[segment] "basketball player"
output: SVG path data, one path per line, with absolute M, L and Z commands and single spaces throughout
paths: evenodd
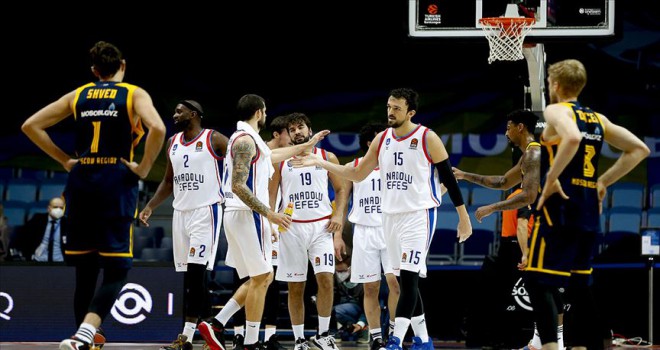
M 651 153 L 648 148 L 641 140 L 628 130 L 615 124 L 603 115 L 594 111 L 578 102 L 578 97 L 587 82 L 586 70 L 582 63 L 572 58 L 550 65 L 548 69 L 548 88 L 551 104 L 546 107 L 544 115 L 547 124 L 541 136 L 542 151 L 541 158 L 542 189 L 537 206 L 537 219 L 531 239 L 530 250 L 526 272 L 526 284 L 534 311 L 534 316 L 544 350 L 557 349 L 557 315 L 559 307 L 554 300 L 559 287 L 568 285 L 575 298 L 572 303 L 575 321 L 573 349 L 585 349 L 593 334 L 590 328 L 597 324 L 595 306 L 590 290 L 592 268 L 591 263 L 599 225 L 600 208 L 607 188 L 630 171 Z M 598 165 L 603 141 L 623 151 L 616 162 L 602 174 L 598 176 Z
M 451 169 L 446 149 L 438 135 L 422 125 L 413 123 L 411 119 L 416 113 L 418 101 L 418 92 L 407 88 L 391 90 L 387 103 L 388 128 L 374 138 L 364 158 L 354 167 L 336 165 L 317 156 L 310 155 L 293 161 L 294 166 L 318 166 L 353 181 L 362 181 L 378 166 L 381 174 L 383 223 L 389 256 L 395 274 L 400 276 L 400 296 L 397 304 L 394 334 L 388 339 L 387 348 L 391 350 L 401 350 L 401 342 L 411 324 L 416 335 L 413 339 L 413 346 L 420 349 L 433 349 L 433 344 L 426 329 L 422 300 L 418 288 L 419 277 L 426 277 L 426 261 L 428 249 L 435 229 L 437 208 L 441 202 L 440 186 L 437 175 L 446 187 L 459 215 L 457 234 L 460 243 L 464 241 L 472 234 L 471 223 L 459 188 Z
M 280 307 L 280 293 L 279 282 L 271 283 L 268 289 L 266 296 L 266 307 L 264 311 L 264 321 L 265 325 L 264 334 L 264 344 L 267 350 L 284 350 L 284 348 L 279 342 L 276 332 L 277 317 Z M 286 147 L 293 145 L 287 129 L 289 124 L 286 116 L 278 116 L 271 121 L 269 129 L 272 137 L 267 143 L 269 149 L 274 149 Z M 279 232 L 277 226 L 273 225 L 271 228 L 273 233 L 274 238 L 272 242 L 272 263 L 275 276 L 277 271 L 277 267 L 279 263 Z M 271 207 L 272 210 L 278 211 L 281 201 L 281 194 L 278 190 L 278 196 L 275 207 Z
M 353 241 L 351 274 L 350 281 L 354 283 L 362 283 L 364 288 L 364 299 L 363 303 L 369 329 L 372 350 L 385 349 L 385 344 L 381 333 L 379 296 L 381 280 L 381 266 L 388 286 L 388 306 L 391 330 L 394 330 L 395 311 L 399 296 L 399 286 L 387 253 L 385 237 L 382 224 L 383 220 L 381 207 L 382 195 L 380 169 L 376 168 L 363 180 L 359 182 L 348 182 L 348 192 L 352 194 L 352 206 L 347 219 L 353 224 Z M 360 132 L 360 145 L 363 152 L 367 152 L 372 141 L 376 135 L 386 129 L 385 124 L 371 123 L 364 126 Z M 361 157 L 345 165 L 354 167 L 361 163 Z
M 318 287 L 316 304 L 319 324 L 318 333 L 309 340 L 321 350 L 337 350 L 334 336 L 329 334 L 329 328 L 334 296 L 334 259 L 345 250 L 342 234 L 344 215 L 347 203 L 346 184 L 344 180 L 319 167 L 293 168 L 289 160 L 279 163 L 270 185 L 271 206 L 275 207 L 278 187 L 281 191 L 282 207 L 293 203 L 292 223 L 286 232 L 280 234 L 280 260 L 275 279 L 288 283 L 288 305 L 295 341 L 295 350 L 305 350 L 308 346 L 304 336 L 304 291 L 307 277 L 308 261 L 312 263 Z M 293 143 L 299 145 L 309 141 L 312 135 L 312 123 L 304 113 L 293 113 L 287 116 L 289 134 Z M 312 152 L 338 165 L 337 157 L 332 153 L 315 147 Z M 328 195 L 328 179 L 336 192 L 336 208 L 334 212 Z
M 167 161 L 165 174 L 154 195 L 139 215 L 141 222 L 147 226 L 152 212 L 170 195 L 174 193 L 172 233 L 175 271 L 184 273 L 184 299 L 187 303 L 184 330 L 171 345 L 162 347 L 161 350 L 191 350 L 193 337 L 196 330 L 198 321 L 210 316 L 210 306 L 207 270 L 212 271 L 215 263 L 220 229 L 222 221 L 222 208 L 221 173 L 218 165 L 226 152 L 228 138 L 219 132 L 201 127 L 203 112 L 202 106 L 194 100 L 183 100 L 177 104 L 173 118 L 178 132 L 168 140 Z
M 465 180 L 489 188 L 507 190 L 517 185 L 521 186 L 504 200 L 479 207 L 474 214 L 479 221 L 497 211 L 502 211 L 502 235 L 495 265 L 500 277 L 498 282 L 505 285 L 499 290 L 506 290 L 512 282 L 518 269 L 522 270 L 527 266 L 528 250 L 528 233 L 526 229 L 530 220 L 532 208 L 539 192 L 540 175 L 541 145 L 535 141 L 534 132 L 538 118 L 533 112 L 526 110 L 516 110 L 507 115 L 506 137 L 512 145 L 520 150 L 521 156 L 515 165 L 502 176 L 476 174 L 462 171 L 457 168 L 453 168 L 454 175 L 459 180 Z M 560 341 L 560 349 L 563 348 L 563 327 L 558 325 L 557 336 Z M 532 350 L 536 337 L 528 345 Z
M 120 50 L 110 43 L 99 41 L 90 49 L 91 69 L 98 81 L 86 84 L 68 93 L 40 110 L 25 121 L 21 129 L 36 145 L 65 168 L 69 173 L 64 195 L 70 230 L 65 248 L 66 259 L 76 267 L 76 288 L 74 298 L 74 311 L 77 318 L 84 314 L 83 321 L 75 334 L 58 345 L 61 350 L 87 350 L 94 346 L 95 333 L 111 309 L 126 280 L 127 274 L 132 265 L 132 223 L 135 218 L 138 195 L 138 180 L 147 176 L 162 147 L 165 134 L 165 127 L 147 92 L 142 88 L 123 82 L 126 63 Z M 73 115 L 75 128 L 75 158 L 68 155 L 52 141 L 45 129 Z M 135 148 L 144 134 L 143 123 L 149 130 L 142 160 L 138 164 L 133 158 Z M 104 275 L 100 287 L 96 291 L 96 283 L 101 267 Z
M 285 350 L 279 342 L 276 332 L 277 319 L 277 315 L 280 308 L 280 296 L 278 283 L 271 283 L 266 294 L 265 305 L 263 317 L 264 327 L 264 344 L 267 350 Z M 286 116 L 278 116 L 271 121 L 269 128 L 272 136 L 271 140 L 266 143 L 271 150 L 279 148 L 291 146 L 291 141 L 287 129 L 288 124 L 286 120 Z M 241 349 L 244 341 L 244 328 L 245 320 L 244 312 L 238 312 L 233 316 L 234 332 L 233 349 Z M 279 233 L 277 225 L 272 225 L 272 250 L 271 261 L 275 275 L 279 259 Z M 278 195 L 276 206 L 270 208 L 277 212 L 281 198 L 278 191 Z M 242 285 L 248 278 L 237 281 L 237 286 Z
M 502 176 L 490 175 L 481 175 L 462 171 L 457 168 L 452 168 L 457 180 L 465 180 L 488 188 L 506 190 L 520 184 L 520 191 L 517 195 L 509 197 L 505 200 L 479 207 L 475 213 L 475 217 L 479 221 L 495 212 L 529 207 L 535 202 L 539 191 L 540 175 L 540 144 L 534 140 L 534 131 L 538 118 L 533 112 L 526 110 L 517 110 L 507 114 L 507 123 L 506 136 L 510 143 L 522 150 L 522 155 L 517 163 Z M 519 262 L 526 266 L 527 258 L 527 237 L 524 237 L 519 244 L 522 255 Z
M 230 137 L 227 156 L 224 166 L 223 190 L 225 194 L 225 229 L 229 246 L 226 260 L 226 264 L 235 268 L 240 278 L 250 275 L 250 279 L 240 287 L 211 323 L 201 322 L 199 326 L 199 332 L 212 350 L 225 350 L 223 334 L 225 325 L 231 316 L 244 305 L 246 314 L 246 331 L 243 348 L 248 349 L 256 349 L 257 345 L 266 292 L 272 280 L 271 247 L 271 223 L 288 229 L 291 221 L 289 216 L 272 211 L 268 205 L 269 201 L 268 182 L 274 171 L 272 164 L 309 150 L 329 132 L 319 132 L 307 142 L 295 146 L 271 150 L 259 135 L 259 131 L 266 126 L 266 106 L 263 98 L 249 93 L 240 98 L 237 105 L 237 113 L 240 120 L 237 124 L 237 131 Z

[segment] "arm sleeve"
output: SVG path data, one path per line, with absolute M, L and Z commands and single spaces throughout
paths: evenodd
M 459 206 L 464 205 L 464 201 L 460 189 L 453 173 L 449 159 L 448 158 L 445 160 L 434 164 L 438 172 L 441 181 L 447 189 L 447 191 L 455 207 Z

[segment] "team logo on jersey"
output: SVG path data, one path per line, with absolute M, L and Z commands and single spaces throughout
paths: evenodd
M 413 138 L 410 143 L 410 149 L 417 149 L 418 143 L 418 139 L 414 138 Z
M 172 151 L 176 151 L 178 147 L 178 144 L 174 144 L 172 148 Z
M 389 145 L 390 144 L 390 140 L 392 139 L 388 138 L 387 138 L 385 142 L 386 145 Z
M 316 256 L 318 257 L 315 257 L 315 266 L 320 266 L 321 262 L 321 261 L 320 257 Z
M 194 247 L 191 247 L 189 253 L 189 257 L 193 257 L 195 256 L 195 252 L 196 252 Z
M 405 253 L 402 253 L 402 255 L 401 262 L 405 263 L 407 260 L 407 253 L 403 252 Z
M 292 167 L 291 160 L 288 160 L 286 163 L 286 165 L 290 168 Z M 288 169 L 290 170 L 292 169 Z
M 203 143 L 200 141 L 199 140 L 196 144 L 195 151 L 197 152 L 201 152 L 203 148 Z
M 277 260 L 278 254 L 279 253 L 275 250 L 272 250 L 271 256 L 272 260 Z

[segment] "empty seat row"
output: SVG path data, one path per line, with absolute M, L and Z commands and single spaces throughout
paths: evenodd
M 618 182 L 608 188 L 608 194 L 604 203 L 604 208 L 632 207 L 633 208 L 643 209 L 655 207 L 660 207 L 660 184 L 653 185 L 648 191 L 645 185 L 637 182 Z M 491 189 L 463 181 L 460 181 L 459 186 L 466 205 L 475 205 L 479 206 L 493 203 L 503 199 L 504 191 Z M 443 199 L 443 205 L 451 206 L 451 202 L 446 195 Z
M 459 185 L 465 204 L 475 206 L 481 206 L 499 201 L 503 199 L 504 192 L 500 190 L 495 190 L 471 184 L 460 180 Z M 453 205 L 448 196 L 443 196 L 442 200 L 443 200 L 441 207 L 449 207 L 453 208 Z
M 47 208 L 49 204 L 48 200 L 43 201 L 29 202 L 17 201 L 2 201 L 4 215 L 7 219 L 7 224 L 12 227 L 21 226 L 25 224 L 35 213 L 47 213 Z
M 11 179 L 6 181 L 0 181 L 0 196 L 3 201 L 20 201 L 28 203 L 36 201 L 49 200 L 55 197 L 62 196 L 66 183 L 66 179 L 46 179 L 42 180 L 28 179 Z

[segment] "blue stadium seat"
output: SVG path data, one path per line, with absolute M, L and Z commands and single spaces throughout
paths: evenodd
M 158 262 L 162 262 L 173 261 L 173 254 L 170 249 L 158 248 L 143 248 L 140 259 L 141 261 Z
M 4 193 L 5 195 L 5 191 L 6 183 L 4 179 L 0 179 L 0 201 L 4 201 L 5 200 Z
M 7 218 L 7 222 L 10 227 L 15 227 L 24 225 L 26 220 L 27 206 L 26 202 L 18 201 L 3 201 L 3 210 L 4 214 Z
M 471 193 L 470 205 L 475 206 L 480 206 L 494 203 L 502 200 L 502 195 L 503 191 L 499 190 L 496 190 L 479 186 L 472 188 Z
M 477 229 L 473 229 L 473 233 L 466 241 L 459 245 L 459 256 L 458 261 L 459 265 L 480 265 L 483 263 L 483 259 L 487 256 L 493 254 L 495 243 L 495 232 L 491 230 Z
M 629 207 L 641 210 L 645 206 L 644 197 L 644 185 L 638 183 L 629 182 L 625 183 L 616 183 L 610 187 L 610 208 Z
M 161 243 L 161 240 L 164 236 L 164 231 L 162 227 L 152 225 L 148 227 L 144 226 L 134 227 L 134 235 L 137 239 L 137 237 L 149 237 L 153 239 L 153 247 L 159 247 Z
M 639 234 L 642 221 L 642 212 L 634 208 L 620 208 L 610 208 L 608 222 L 608 229 L 605 236 L 612 232 L 629 232 Z
M 40 201 L 29 203 L 26 205 L 27 211 L 27 220 L 31 219 L 35 213 L 47 213 L 48 211 L 49 201 L 45 200 L 47 201 Z
M 167 236 L 169 237 L 164 237 L 161 239 L 160 248 L 168 249 L 172 249 L 173 248 L 173 244 L 172 237 L 171 237 Z
M 52 171 L 50 175 L 52 176 L 49 176 L 53 179 L 65 180 L 65 182 L 68 178 L 68 172 L 64 171 Z
M 496 212 L 482 219 L 482 222 L 478 222 L 475 217 L 475 213 L 479 206 L 468 206 L 468 212 L 470 216 L 473 230 L 478 229 L 491 230 L 489 231 L 498 232 L 498 218 L 501 214 L 500 212 Z
M 173 207 L 172 205 L 174 197 L 170 195 L 156 208 L 153 211 L 152 215 L 155 216 L 166 216 L 171 217 L 173 214 Z
M 64 189 L 66 185 L 66 181 L 58 179 L 46 179 L 41 182 L 39 189 L 38 196 L 38 200 L 49 200 L 56 197 L 60 197 L 63 195 Z
M 654 207 L 656 208 L 651 208 L 647 211 L 646 218 L 646 225 L 647 227 L 660 228 L 660 207 Z
M 133 243 L 133 252 L 134 258 L 138 259 L 142 259 L 142 253 L 145 248 L 155 248 L 155 242 L 154 238 L 149 236 L 145 236 L 135 235 Z
M 37 200 L 38 181 L 33 179 L 11 179 L 6 185 L 5 199 L 15 201 L 13 200 L 29 203 Z
M 27 179 L 42 180 L 48 178 L 48 174 L 47 170 L 36 169 L 18 168 L 16 174 L 16 178 Z
M 429 264 L 443 265 L 456 263 L 458 250 L 456 237 L 457 233 L 458 215 L 453 207 L 450 209 L 438 211 L 438 216 L 434 235 L 429 247 L 428 257 Z
M 656 184 L 651 187 L 650 194 L 650 200 L 649 207 L 656 208 L 660 208 L 660 184 Z

